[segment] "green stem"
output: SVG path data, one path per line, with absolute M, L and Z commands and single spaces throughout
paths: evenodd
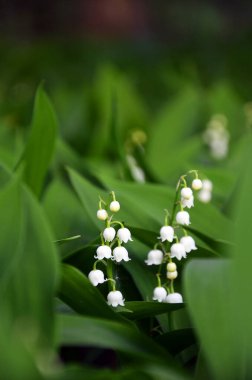
M 110 193 L 112 196 L 112 200 L 115 201 L 116 201 L 116 199 L 114 191 L 110 191 L 112 192 Z
M 118 224 L 122 227 L 120 228 L 124 228 L 124 226 L 122 222 L 118 221 L 114 221 L 110 223 L 111 225 L 114 224 Z
M 108 286 L 110 291 L 113 290 L 115 290 L 115 280 L 113 278 L 113 264 L 111 260 L 108 260 L 107 263 L 107 277 L 109 281 L 109 285 Z M 113 282 L 111 285 L 111 281 Z

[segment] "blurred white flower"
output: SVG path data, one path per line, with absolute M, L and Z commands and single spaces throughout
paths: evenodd
M 96 270 L 92 270 L 89 274 L 88 277 L 91 283 L 95 286 L 97 286 L 97 285 L 105 282 L 106 281 L 104 277 L 104 273 L 100 270 L 96 269 L 98 270 L 94 269 Z
M 108 305 L 115 307 L 119 306 L 117 305 L 124 306 L 124 301 L 122 293 L 120 291 L 116 291 L 116 290 L 114 291 L 110 291 L 107 296 Z
M 167 277 L 169 280 L 173 280 L 177 278 L 178 274 L 178 272 L 176 271 L 171 271 L 173 272 L 168 271 L 167 273 Z
M 188 253 L 192 251 L 193 250 L 197 250 L 197 247 L 196 247 L 194 239 L 190 236 L 185 236 L 180 239 L 180 243 L 184 246 L 186 253 Z
M 155 249 L 150 251 L 149 251 L 147 260 L 145 260 L 145 263 L 148 265 L 160 265 L 162 263 L 163 259 L 163 252 L 161 250 Z
M 181 189 L 181 197 L 185 199 L 189 200 L 193 194 L 192 190 L 190 189 L 192 188 L 186 187 L 185 187 Z
M 185 225 L 189 225 L 190 223 L 190 216 L 188 212 L 186 211 L 179 211 L 176 215 L 176 220 L 178 224 Z
M 202 189 L 203 185 L 201 180 L 196 178 L 196 180 L 195 178 L 192 182 L 192 189 L 197 191 Z
M 121 262 L 122 260 L 124 261 L 128 261 L 131 259 L 128 256 L 128 252 L 126 248 L 122 246 L 117 246 L 113 251 L 113 257 L 116 262 Z
M 157 300 L 159 302 L 163 302 L 165 300 L 167 293 L 166 289 L 160 286 L 161 287 L 157 287 L 154 289 L 153 296 L 153 300 Z
M 186 258 L 186 253 L 184 245 L 180 243 L 174 243 L 171 247 L 171 258 L 178 258 L 176 259 L 181 260 L 182 258 Z
M 103 236 L 105 240 L 105 241 L 110 242 L 115 238 L 116 232 L 114 228 L 112 227 L 108 227 L 106 228 L 105 228 L 103 232 Z
M 103 221 L 107 219 L 108 218 L 108 214 L 106 210 L 104 209 L 99 209 L 97 212 L 97 217 L 98 219 Z
M 167 239 L 167 241 L 172 242 L 174 238 L 174 231 L 173 227 L 169 226 L 163 226 L 160 230 L 160 238 L 162 242 L 166 241 Z
M 183 299 L 181 294 L 179 293 L 172 293 L 168 294 L 165 300 L 166 303 L 183 303 Z
M 109 259 L 110 257 L 111 259 L 112 252 L 110 247 L 106 245 L 102 245 L 98 247 L 96 251 L 97 256 L 95 256 L 96 259 L 101 260 L 105 258 Z
M 177 269 L 177 267 L 175 263 L 171 262 L 170 261 L 167 265 L 167 271 L 172 272 L 176 271 Z
M 109 204 L 111 205 L 109 206 L 111 211 L 114 212 L 118 212 L 120 209 L 120 203 L 117 201 L 113 201 Z
M 120 228 L 117 233 L 117 237 L 119 238 L 120 242 L 122 242 L 127 243 L 128 241 L 132 241 L 131 234 L 131 233 L 129 229 L 124 227 L 125 228 Z
M 190 208 L 194 206 L 194 196 L 192 195 L 189 199 L 183 198 L 181 198 L 182 207 L 185 208 L 185 207 Z

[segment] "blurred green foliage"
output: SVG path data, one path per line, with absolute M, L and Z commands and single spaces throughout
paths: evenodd
M 249 303 L 250 279 L 250 213 L 251 163 L 249 156 L 251 145 L 250 129 L 252 118 L 251 106 L 237 84 L 239 78 L 213 78 L 207 84 L 197 75 L 175 69 L 168 59 L 161 60 L 154 70 L 138 56 L 132 58 L 127 75 L 124 70 L 107 63 L 100 63 L 98 68 L 92 69 L 95 51 L 90 48 L 88 65 L 82 66 L 84 55 L 75 62 L 76 50 L 54 51 L 51 45 L 32 49 L 6 51 L 0 82 L 1 109 L 0 116 L 0 207 L 1 229 L 0 236 L 1 352 L 0 378 L 63 379 L 80 379 L 87 376 L 91 379 L 171 379 L 209 378 L 247 379 L 251 372 L 249 359 L 252 337 L 250 320 L 251 308 Z M 148 249 L 152 247 L 163 223 L 163 208 L 172 209 L 176 184 L 179 176 L 191 169 L 198 169 L 202 178 L 210 178 L 214 185 L 212 202 L 206 206 L 195 199 L 195 208 L 189 212 L 194 223 L 188 229 L 197 242 L 198 250 L 189 254 L 189 264 L 178 263 L 180 275 L 176 285 L 185 292 L 185 304 L 161 304 L 150 302 L 156 281 L 154 272 L 144 264 Z M 119 267 L 121 283 L 127 301 L 124 307 L 112 310 L 105 301 L 106 283 L 98 291 L 87 279 L 99 239 L 101 224 L 96 217 L 99 195 L 105 197 L 110 190 L 115 191 L 121 205 L 120 217 L 132 231 L 134 241 L 130 247 L 131 263 Z M 209 121 L 216 115 L 226 121 L 229 140 L 227 155 L 221 159 L 214 158 L 203 136 Z M 94 349 L 93 354 L 69 359 L 63 350 L 70 347 Z M 41 84 L 36 93 L 32 120 L 31 104 L 38 79 L 46 78 L 45 87 L 49 86 L 50 100 Z M 99 355 L 106 359 L 105 369 L 96 362 Z M 81 234 L 81 239 L 66 239 Z

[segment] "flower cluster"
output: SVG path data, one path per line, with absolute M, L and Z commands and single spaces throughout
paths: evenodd
M 203 203 L 208 203 L 211 201 L 212 197 L 212 192 L 213 186 L 212 182 L 208 179 L 204 179 L 202 182 L 202 188 L 199 192 L 198 195 L 198 199 Z
M 148 265 L 158 265 L 159 269 L 156 275 L 158 284 L 153 293 L 153 299 L 159 302 L 176 303 L 184 302 L 181 294 L 174 292 L 174 281 L 178 276 L 177 265 L 173 261 L 173 259 L 181 260 L 187 257 L 187 254 L 194 250 L 198 250 L 193 237 L 188 235 L 186 227 L 190 225 L 190 213 L 184 209 L 194 207 L 194 195 L 193 191 L 203 191 L 203 182 L 198 178 L 198 174 L 196 170 L 192 170 L 187 174 L 193 174 L 195 175 L 190 188 L 187 184 L 186 177 L 188 175 L 181 176 L 177 186 L 175 199 L 172 213 L 171 216 L 166 209 L 165 223 L 160 230 L 160 242 L 156 243 L 153 249 L 149 251 L 147 258 L 144 262 Z M 164 284 L 162 284 L 161 277 L 164 270 L 164 264 L 166 267 L 166 278 Z M 176 207 L 180 207 L 179 211 Z M 174 233 L 176 229 L 178 232 Z
M 101 234 L 101 243 L 96 250 L 96 256 L 93 256 L 96 260 L 93 266 L 93 270 L 89 273 L 88 277 L 91 283 L 96 286 L 105 282 L 105 281 L 109 281 L 110 291 L 107 297 L 107 301 L 109 305 L 116 307 L 119 305 L 124 306 L 124 301 L 122 293 L 116 289 L 116 282 L 114 274 L 114 263 L 119 263 L 123 261 L 130 261 L 129 255 L 127 249 L 122 245 L 132 240 L 130 230 L 124 226 L 122 222 L 113 220 L 113 215 L 120 210 L 120 203 L 116 200 L 114 192 L 111 192 L 112 200 L 108 205 L 103 199 L 100 198 L 99 207 L 97 214 L 98 219 L 105 222 L 105 227 Z M 100 263 L 101 263 L 106 267 L 107 279 L 102 271 L 95 267 Z M 110 210 L 111 215 L 108 214 Z
M 205 143 L 209 146 L 212 157 L 218 160 L 224 159 L 228 154 L 230 135 L 227 129 L 227 119 L 225 115 L 217 114 L 212 116 L 203 135 L 203 139 Z

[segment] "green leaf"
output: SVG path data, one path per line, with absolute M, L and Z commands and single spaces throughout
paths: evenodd
M 24 180 L 37 197 L 40 195 L 45 177 L 54 152 L 57 130 L 58 129 L 56 117 L 51 103 L 49 99 L 41 86 L 37 90 L 35 101 L 32 124 L 29 139 L 28 139 L 24 154 L 21 161 L 24 165 Z
M 13 325 L 19 321 L 22 321 L 36 331 L 37 337 L 35 341 L 40 338 L 44 343 L 52 341 L 53 331 L 53 298 L 58 279 L 58 263 L 53 239 L 47 225 L 43 212 L 30 192 L 25 188 L 21 186 L 18 180 L 14 179 L 0 192 L 0 206 L 1 210 L 0 221 L 2 226 L 0 234 L 0 261 L 1 265 L 0 276 L 0 294 L 2 302 L 1 305 L 2 314 L 6 314 L 8 319 Z
M 59 295 L 60 299 L 68 305 L 74 310 L 79 313 L 85 315 L 98 317 L 102 317 L 107 319 L 116 320 L 120 319 L 120 316 L 111 309 L 107 304 L 105 300 L 99 291 L 90 282 L 85 275 L 81 273 L 78 269 L 66 264 L 62 264 L 62 272 L 61 285 L 59 291 Z
M 168 350 L 172 355 L 176 355 L 178 354 L 185 349 L 190 346 L 197 343 L 196 337 L 193 329 L 191 328 L 186 328 L 184 329 L 174 330 L 164 334 L 158 336 L 155 340 L 156 342 L 160 344 Z
M 84 345 L 105 348 L 109 348 L 124 353 L 137 360 L 150 360 L 154 366 L 158 362 L 161 368 L 164 366 L 167 370 L 167 377 L 173 379 L 185 379 L 185 374 L 180 370 L 175 361 L 173 361 L 167 352 L 146 336 L 130 326 L 116 322 L 97 318 L 93 318 L 73 316 L 59 315 L 58 318 L 58 343 L 66 345 Z
M 126 301 L 125 306 L 127 310 L 132 311 L 132 313 L 122 311 L 121 314 L 130 319 L 141 319 L 155 316 L 161 314 L 167 313 L 184 307 L 184 305 L 182 304 L 169 304 L 153 302 L 139 301 L 130 301 L 132 302 L 127 302 Z
M 200 105 L 200 95 L 194 88 L 188 88 L 176 96 L 160 113 L 152 125 L 146 158 L 148 163 L 154 174 L 166 181 L 172 171 L 174 174 L 173 165 L 182 164 L 182 162 L 177 155 L 180 145 L 182 146 L 195 129 L 199 118 Z M 184 161 L 188 160 L 192 153 L 197 152 L 199 148 L 199 144 L 197 142 L 195 148 L 191 149 L 194 143 L 188 145 L 188 154 L 181 154 Z

